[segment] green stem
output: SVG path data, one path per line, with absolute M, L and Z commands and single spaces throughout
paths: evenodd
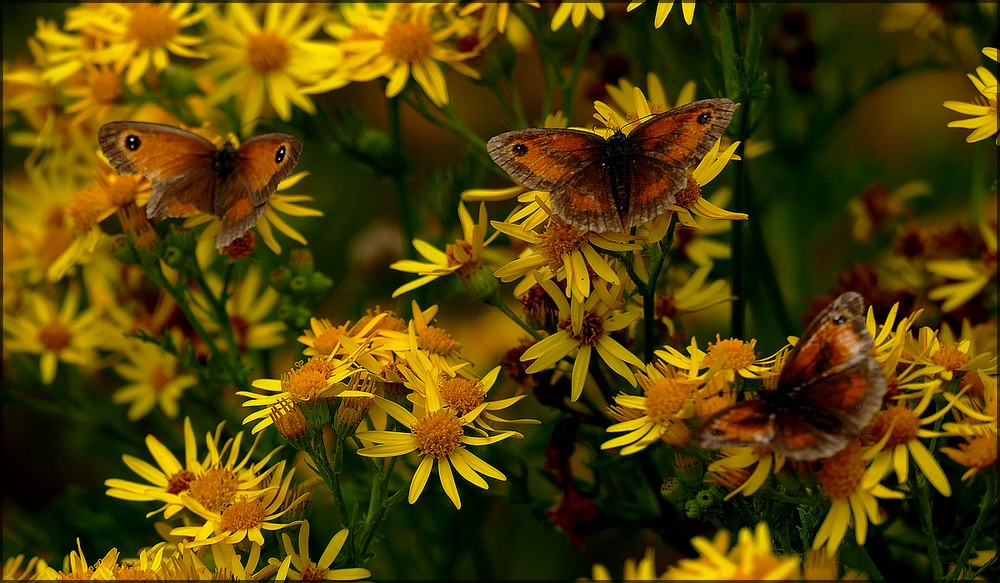
M 537 341 L 542 339 L 541 334 L 536 330 L 530 326 L 521 318 L 510 309 L 497 293 L 484 301 L 486 303 L 495 307 L 505 314 L 509 318 L 527 332 Z
M 598 23 L 597 19 L 591 18 L 586 18 L 584 25 L 583 37 L 578 45 L 571 72 L 569 76 L 562 79 L 560 85 L 563 103 L 562 109 L 568 119 L 571 115 L 573 100 L 576 86 L 578 79 L 583 67 L 585 59 L 589 51 L 590 45 L 598 30 Z
M 975 522 L 968 534 L 966 541 L 956 561 L 954 570 L 948 576 L 948 580 L 957 580 L 968 566 L 968 560 L 978 541 L 978 535 L 986 523 L 987 519 L 995 514 L 997 503 L 996 473 L 987 473 L 983 476 L 987 481 L 987 486 L 979 506 L 979 513 Z
M 399 97 L 394 97 L 386 100 L 387 104 L 387 122 L 395 168 L 391 174 L 391 179 L 394 193 L 396 198 L 397 208 L 404 231 L 405 242 L 412 242 L 416 232 L 417 219 L 411 206 L 406 182 L 405 171 L 402 161 L 405 159 L 402 142 L 402 133 Z M 407 253 L 410 258 L 414 257 L 415 250 L 412 245 L 407 245 Z
M 667 231 L 663 239 L 657 243 L 648 270 L 648 279 L 642 290 L 643 302 L 644 350 L 645 362 L 652 362 L 653 354 L 656 343 L 655 309 L 657 285 L 667 253 L 672 245 L 676 225 L 679 218 L 675 212 L 671 217 Z
M 987 153 L 989 149 L 995 151 L 995 146 L 991 146 L 988 139 L 974 145 L 973 164 L 970 175 L 970 222 L 976 226 L 980 222 L 988 188 L 987 169 Z
M 916 478 L 915 493 L 919 517 L 926 544 L 931 565 L 933 580 L 938 581 L 944 578 L 943 568 L 937 539 L 934 531 L 930 498 L 928 491 L 930 487 L 926 479 L 922 474 L 918 474 Z
M 871 578 L 873 580 L 879 581 L 880 580 L 884 582 L 885 578 L 881 573 L 877 566 L 864 546 L 859 544 L 852 539 L 853 543 L 858 551 L 857 556 L 863 564 L 863 568 Z

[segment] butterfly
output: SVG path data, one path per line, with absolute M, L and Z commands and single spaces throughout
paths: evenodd
M 835 299 L 807 326 L 802 336 L 788 355 L 777 381 L 776 389 L 762 392 L 760 399 L 740 403 L 717 412 L 702 423 L 693 433 L 692 442 L 703 447 L 712 448 L 755 444 L 765 446 L 792 459 L 808 461 L 828 457 L 838 452 L 868 426 L 876 412 L 881 408 L 887 385 L 885 374 L 873 355 L 873 340 L 866 327 L 863 297 L 855 292 L 847 292 Z
M 144 176 L 152 185 L 152 193 L 146 208 L 147 218 L 154 219 L 181 216 L 195 210 L 215 216 L 221 222 L 216 244 L 217 249 L 228 245 L 252 228 L 264 210 L 266 202 L 281 181 L 289 175 L 297 164 L 302 147 L 302 139 L 283 133 L 269 133 L 251 138 L 238 147 L 228 142 L 219 148 L 201 136 L 172 126 L 141 122 L 121 121 L 104 124 L 99 130 L 98 139 L 103 153 L 119 174 L 138 174 Z
M 661 215 L 676 201 L 676 194 L 687 185 L 687 168 L 695 165 L 704 157 L 726 129 L 733 115 L 735 104 L 727 99 L 719 98 L 693 102 L 653 116 L 639 124 L 627 134 L 618 129 L 608 138 L 589 132 L 571 129 L 532 128 L 507 132 L 491 138 L 487 144 L 488 153 L 496 164 L 522 185 L 533 190 L 549 191 L 553 213 L 580 230 L 627 232 L 631 227 Z

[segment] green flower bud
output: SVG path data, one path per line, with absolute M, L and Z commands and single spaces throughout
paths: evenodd
M 462 280 L 474 298 L 481 301 L 493 298 L 497 293 L 500 287 L 500 282 L 493 274 L 492 270 L 487 267 L 485 263 L 480 261 L 477 265 L 471 265 L 463 267 L 461 271 L 469 268 Z

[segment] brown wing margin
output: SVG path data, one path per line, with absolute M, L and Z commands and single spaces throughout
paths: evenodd
M 683 105 L 658 115 L 644 122 L 628 134 L 633 142 L 645 155 L 654 157 L 672 166 L 687 168 L 693 166 L 704 157 L 729 126 L 736 105 L 730 99 L 718 98 L 698 101 Z

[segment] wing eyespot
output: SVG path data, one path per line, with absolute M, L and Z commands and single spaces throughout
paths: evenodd
M 529 149 L 524 143 L 518 143 L 512 146 L 512 153 L 516 156 L 520 157 L 526 155 Z
M 709 112 L 704 112 L 698 115 L 696 122 L 701 125 L 705 125 L 709 123 L 711 116 Z
M 137 135 L 130 134 L 126 136 L 124 143 L 125 147 L 130 151 L 134 151 L 138 150 L 141 145 L 141 141 Z
M 276 164 L 280 164 L 284 162 L 287 152 L 286 147 L 283 145 L 278 148 L 275 154 L 274 160 Z
M 847 317 L 843 314 L 838 314 L 832 318 L 833 323 L 837 325 L 843 325 L 847 323 Z

